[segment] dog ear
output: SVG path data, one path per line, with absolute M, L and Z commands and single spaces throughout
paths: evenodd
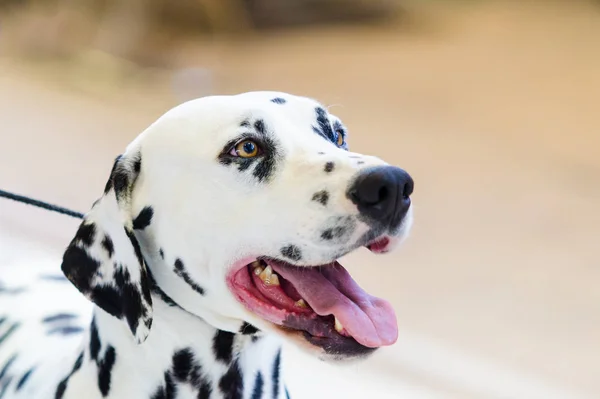
M 129 157 L 121 156 L 116 159 L 103 195 L 86 215 L 75 236 L 67 248 L 63 256 L 62 271 L 81 293 L 103 310 L 117 318 L 126 320 L 137 342 L 142 343 L 148 336 L 152 322 L 152 302 L 150 292 L 150 280 L 140 247 L 133 231 L 131 205 L 132 190 L 141 168 L 141 157 L 139 153 Z

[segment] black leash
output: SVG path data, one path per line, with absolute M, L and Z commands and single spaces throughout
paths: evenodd
M 28 197 L 15 194 L 2 190 L 0 190 L 0 197 L 2 197 L 26 204 L 34 206 L 55 212 L 66 215 L 76 218 L 82 219 L 84 216 L 84 214 L 65 208 L 44 202 L 37 200 Z

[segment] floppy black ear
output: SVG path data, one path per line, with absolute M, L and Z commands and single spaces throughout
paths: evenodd
M 145 263 L 138 242 L 133 233 L 131 206 L 131 193 L 141 168 L 141 159 L 139 154 L 130 157 L 120 156 L 116 160 L 103 195 L 86 215 L 75 236 L 67 248 L 63 256 L 62 271 L 71 282 L 90 300 L 103 310 L 118 318 L 126 320 L 137 342 L 142 343 L 149 334 L 152 322 L 152 302 L 150 292 L 150 284 Z

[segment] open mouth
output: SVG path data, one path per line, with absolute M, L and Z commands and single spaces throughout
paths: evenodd
M 398 334 L 396 316 L 390 304 L 386 301 L 370 295 L 355 282 L 345 268 L 336 261 L 323 265 L 308 267 L 298 267 L 280 260 L 265 257 L 258 259 L 234 272 L 229 281 L 230 287 L 237 299 L 256 315 L 278 326 L 289 333 L 299 333 L 312 344 L 323 348 L 326 352 L 346 355 L 367 353 L 378 347 L 390 345 L 396 342 Z M 366 246 L 374 252 L 384 252 L 389 240 L 385 237 Z

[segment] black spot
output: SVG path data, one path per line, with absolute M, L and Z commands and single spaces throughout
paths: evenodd
M 281 353 L 281 349 L 279 349 L 275 358 L 272 371 L 272 395 L 273 399 L 277 399 L 279 397 L 280 383 L 280 373 Z
M 23 374 L 23 375 L 19 380 L 16 386 L 16 391 L 18 391 L 23 387 L 30 377 L 31 375 L 35 370 L 35 368 L 32 368 Z
M 241 158 L 237 158 L 238 171 L 242 172 L 245 171 L 252 165 L 256 162 L 256 158 L 243 158 L 239 157 Z
M 63 256 L 63 260 L 61 268 L 63 272 L 67 277 L 83 294 L 90 294 L 92 280 L 96 273 L 100 265 L 99 262 L 89 256 L 85 250 L 75 245 L 70 245 L 66 250 Z
M 189 274 L 185 269 L 185 267 L 181 259 L 177 258 L 175 261 L 175 273 L 181 278 L 195 291 L 204 296 L 204 289 L 195 282 L 193 280 Z
M 15 361 L 17 357 L 16 353 L 15 355 L 11 356 L 0 370 L 0 382 L 4 378 L 7 373 L 9 369 Z
M 262 373 L 259 371 L 256 376 L 252 393 L 251 399 L 262 399 L 263 391 L 263 387 L 264 383 Z
M 135 161 L 134 162 L 134 172 L 138 175 L 141 170 L 141 161 L 142 161 L 141 157 L 141 153 L 138 152 L 135 157 L 136 157 Z
M 0 346 L 5 341 L 20 327 L 20 323 L 18 322 L 16 322 L 10 326 L 1 336 L 0 334 Z
M 336 139 L 336 136 L 332 128 L 329 120 L 327 116 L 327 112 L 322 107 L 316 107 L 315 110 L 317 116 L 316 118 L 317 126 L 313 126 L 313 131 L 325 139 L 331 142 L 335 143 Z
M 133 228 L 136 230 L 142 230 L 149 226 L 152 220 L 154 212 L 152 206 L 145 206 L 138 215 L 133 221 Z
M 101 347 L 101 343 L 97 327 L 95 318 L 93 318 L 90 327 L 90 356 L 93 361 L 97 361 L 99 353 Z
M 59 313 L 54 315 L 43 318 L 42 321 L 44 323 L 50 323 L 58 321 L 62 321 L 71 320 L 77 318 L 77 315 L 69 313 Z
M 96 229 L 95 225 L 92 223 L 82 223 L 77 231 L 73 241 L 78 241 L 82 242 L 85 246 L 91 246 L 95 237 Z
M 250 127 L 251 125 L 249 121 L 247 120 L 245 120 L 240 123 L 241 128 L 242 127 Z
M 264 135 L 266 131 L 264 121 L 260 119 L 257 119 L 254 124 L 254 127 L 259 134 Z
M 288 246 L 281 248 L 280 252 L 285 257 L 295 261 L 298 261 L 302 259 L 302 254 L 300 248 L 296 246 L 292 245 L 288 245 Z
M 0 328 L 2 325 L 7 319 L 6 317 L 0 317 Z
M 175 399 L 176 391 L 176 387 L 168 370 L 164 375 L 164 384 L 159 387 L 151 397 L 151 399 Z
M 89 295 L 91 300 L 102 309 L 116 318 L 122 318 L 123 314 L 123 310 L 121 300 L 121 293 L 111 286 L 106 285 L 104 286 L 98 286 L 91 289 Z
M 144 265 L 144 262 L 140 247 L 138 242 L 134 234 L 130 229 L 124 228 L 125 232 L 131 243 L 134 249 L 138 262 L 140 265 Z
M 286 399 L 291 399 L 290 396 L 289 392 L 287 387 L 285 387 L 285 389 Z
M 344 236 L 347 231 L 347 228 L 343 226 L 336 226 L 336 227 L 328 229 L 327 229 L 321 234 L 321 238 L 324 240 L 331 240 L 334 238 L 339 238 L 343 236 Z
M 122 157 L 122 155 L 118 155 L 120 156 L 117 156 L 113 164 L 109 178 L 105 186 L 104 193 L 105 194 L 107 194 L 113 187 L 113 177 L 114 175 L 119 161 Z
M 224 396 L 224 399 L 238 399 L 242 398 L 243 394 L 243 378 L 242 373 L 237 360 L 236 360 L 222 377 L 219 382 L 219 387 Z
M 164 252 L 162 248 L 159 249 L 159 254 L 162 259 L 164 260 Z
M 329 198 L 329 194 L 327 190 L 323 190 L 318 192 L 313 195 L 312 200 L 318 202 L 324 206 L 326 206 L 328 202 Z
M 75 326 L 63 326 L 65 327 L 60 327 L 52 329 L 51 329 L 46 333 L 49 335 L 57 334 L 60 335 L 70 335 L 82 333 L 85 330 L 81 327 Z
M 271 103 L 272 102 L 276 104 L 285 104 L 287 102 L 284 98 L 278 97 L 271 99 Z
M 331 240 L 333 237 L 333 233 L 332 229 L 327 229 L 322 233 L 321 238 L 325 240 Z
M 336 165 L 332 162 L 328 162 L 325 164 L 324 171 L 327 173 L 329 173 L 333 171 L 335 166 Z
M 213 350 L 217 359 L 222 361 L 229 364 L 232 360 L 232 356 L 234 339 L 235 335 L 230 332 L 219 330 L 216 334 L 213 339 Z
M 191 349 L 187 348 L 176 352 L 173 357 L 173 377 L 181 382 L 186 382 L 190 377 L 192 371 L 193 365 L 193 358 L 194 356 Z
M 109 296 L 120 301 L 120 308 L 128 323 L 132 332 L 136 332 L 140 319 L 144 318 L 147 314 L 146 310 L 142 305 L 142 294 L 135 284 L 131 282 L 130 274 L 127 269 L 121 268 L 115 270 L 113 277 L 117 288 L 116 293 L 117 297 L 110 295 Z
M 246 322 L 244 322 L 239 330 L 241 334 L 246 335 L 251 335 L 255 334 L 260 331 L 254 326 Z
M 326 153 L 324 152 L 319 152 L 316 154 L 320 155 L 324 155 Z
M 114 346 L 108 346 L 104 355 L 103 359 L 97 362 L 98 366 L 98 386 L 103 396 L 104 397 L 108 396 L 110 389 L 112 373 L 112 370 L 116 360 L 116 352 Z
M 103 248 L 107 251 L 109 258 L 111 258 L 113 256 L 114 252 L 114 246 L 113 242 L 109 236 L 105 235 L 101 243 Z
M 67 386 L 68 381 L 72 375 L 76 373 L 81 367 L 83 362 L 84 353 L 82 352 L 77 359 L 71 371 L 58 385 L 55 394 L 55 399 L 62 399 L 63 396 Z

